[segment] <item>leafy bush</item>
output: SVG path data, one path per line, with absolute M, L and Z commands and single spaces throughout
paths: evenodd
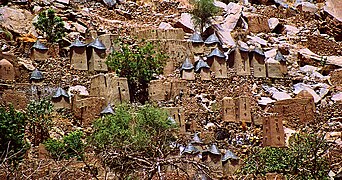
M 10 31 L 6 30 L 8 29 L 0 28 L 0 35 L 1 39 L 4 39 L 8 41 L 12 41 L 13 40 L 13 36 Z
M 24 140 L 25 132 L 25 115 L 22 113 L 14 110 L 13 106 L 11 106 L 7 109 L 4 107 L 0 107 L 0 161 L 3 162 L 7 160 L 7 163 L 14 165 L 20 160 L 26 151 L 28 147 L 28 143 Z
M 71 132 L 66 136 L 63 137 L 63 140 L 66 146 L 66 151 L 69 157 L 76 157 L 81 158 L 84 152 L 84 146 L 85 146 L 82 140 L 83 132 L 78 130 Z
M 278 148 L 270 147 L 260 148 L 256 147 L 253 151 L 252 155 L 251 155 L 245 163 L 243 171 L 249 174 L 265 174 L 271 172 L 285 173 L 288 168 L 290 161 L 288 153 L 289 152 L 282 148 Z
M 244 165 L 242 169 L 242 173 L 245 174 L 264 175 L 267 173 L 274 172 L 281 173 L 292 179 L 327 179 L 329 170 L 328 161 L 325 154 L 330 147 L 328 143 L 324 139 L 324 135 L 308 134 L 295 134 L 289 139 L 289 148 L 274 148 L 270 147 L 260 148 L 257 147 L 252 150 L 252 152 L 246 160 Z
M 193 16 L 193 21 L 194 19 L 195 26 L 199 27 L 201 33 L 202 31 L 203 33 L 203 29 L 207 23 L 208 24 L 209 24 L 212 17 L 216 15 L 219 11 L 218 6 L 217 8 L 214 4 L 214 0 L 194 0 L 190 1 L 193 6 L 193 8 L 190 12 Z
M 60 140 L 53 139 L 49 139 L 44 142 L 44 144 L 46 149 L 50 154 L 50 156 L 54 159 L 59 160 L 64 158 L 65 148 L 65 144 Z
M 147 100 L 148 94 L 147 90 L 148 84 L 152 79 L 154 75 L 158 75 L 162 73 L 165 62 L 166 56 L 159 50 L 156 51 L 156 47 L 152 43 L 148 42 L 139 42 L 136 44 L 130 45 L 119 42 L 118 46 L 119 45 L 121 49 L 120 51 L 116 51 L 110 54 L 107 58 L 107 63 L 109 67 L 116 72 L 119 76 L 128 78 L 129 90 L 130 90 L 131 100 L 136 101 L 144 102 Z
M 316 134 L 296 134 L 291 136 L 289 142 L 289 152 L 291 159 L 291 166 L 290 172 L 294 172 L 291 174 L 297 179 L 328 179 L 329 167 L 328 160 L 326 154 L 331 145 L 324 139 L 324 135 Z
M 136 170 L 145 166 L 147 167 L 156 162 L 156 159 L 161 159 L 165 157 L 170 149 L 170 143 L 175 141 L 174 134 L 175 127 L 168 119 L 168 115 L 164 110 L 148 105 L 136 108 L 126 105 L 120 105 L 116 107 L 114 115 L 109 115 L 97 120 L 94 124 L 94 131 L 90 138 L 90 144 L 92 144 L 105 165 L 110 168 L 123 177 L 127 177 Z
M 33 24 L 38 31 L 42 34 L 43 34 L 47 41 L 52 43 L 55 42 L 56 42 L 61 39 L 65 36 L 65 31 L 64 24 L 62 20 L 59 16 L 56 16 L 56 14 L 54 10 L 53 9 L 49 9 L 39 13 L 37 22 L 33 23 Z
M 30 134 L 31 140 L 31 141 L 34 145 L 38 145 L 44 141 L 48 138 L 49 138 L 49 131 L 52 125 L 52 120 L 50 114 L 52 110 L 53 106 L 50 100 L 48 99 L 40 99 L 42 100 L 35 101 L 31 101 L 28 106 L 27 109 L 26 116 L 27 114 L 28 124 L 28 129 Z
M 84 152 L 84 148 L 85 146 L 82 140 L 83 132 L 78 130 L 71 132 L 68 135 L 64 136 L 62 140 L 50 139 L 44 142 L 44 144 L 46 148 L 49 152 L 52 158 L 57 159 L 55 160 L 68 159 L 73 157 L 77 157 L 79 159 L 83 157 Z

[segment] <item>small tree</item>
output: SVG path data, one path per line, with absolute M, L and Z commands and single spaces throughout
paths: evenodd
M 201 34 L 203 31 L 204 26 L 209 23 L 213 16 L 215 16 L 219 11 L 218 6 L 217 8 L 214 4 L 214 0 L 192 0 L 191 3 L 193 6 L 192 10 L 189 13 L 193 15 L 193 19 L 196 27 L 199 27 Z
M 328 179 L 328 174 L 330 169 L 327 157 L 327 152 L 332 146 L 328 144 L 328 143 L 324 138 L 324 134 L 295 134 L 290 137 L 289 144 L 289 152 L 291 159 L 291 167 L 290 171 L 292 176 L 297 179 Z
M 39 13 L 37 22 L 33 23 L 33 24 L 38 31 L 47 39 L 47 41 L 51 43 L 56 42 L 61 39 L 65 36 L 65 31 L 64 24 L 62 20 L 59 16 L 56 16 L 55 12 L 53 9 L 49 9 Z
M 148 84 L 153 77 L 162 73 L 165 62 L 166 56 L 153 45 L 149 42 L 143 42 L 143 41 L 132 45 L 124 44 L 121 42 L 118 44 L 122 50 L 116 51 L 110 54 L 107 58 L 107 63 L 110 68 L 115 71 L 118 75 L 122 77 L 126 77 L 128 80 L 129 87 L 131 99 L 133 101 L 138 101 L 143 103 L 147 100 L 148 94 L 147 90 Z
M 63 136 L 64 137 L 60 140 L 53 139 L 49 139 L 43 143 L 48 151 L 49 151 L 52 158 L 57 159 L 55 160 L 68 159 L 74 157 L 78 157 L 76 158 L 80 159 L 83 157 L 85 144 L 82 141 L 83 132 L 78 130 L 71 132 L 67 135 Z
M 298 133 L 291 136 L 289 142 L 289 148 L 274 148 L 270 147 L 260 148 L 257 147 L 253 149 L 251 153 L 246 160 L 243 168 L 242 169 L 242 174 L 264 175 L 267 173 L 273 173 L 271 172 L 281 173 L 285 175 L 291 179 L 327 179 L 329 170 L 328 161 L 325 155 L 327 151 L 331 146 L 324 139 L 324 135 Z
M 52 120 L 50 114 L 52 110 L 53 106 L 50 100 L 46 99 L 40 99 L 42 100 L 35 101 L 31 101 L 27 108 L 27 112 L 26 113 L 28 121 L 28 129 L 30 134 L 31 140 L 31 141 L 34 145 L 38 145 L 44 141 L 49 138 L 49 131 L 52 125 Z
M 115 115 L 109 115 L 97 120 L 94 124 L 94 132 L 91 136 L 90 143 L 94 146 L 95 150 L 99 155 L 105 165 L 113 170 L 121 178 L 134 175 L 134 172 L 146 170 L 153 176 L 158 165 L 158 161 L 161 161 L 168 156 L 171 149 L 170 145 L 175 139 L 174 133 L 175 127 L 168 119 L 168 116 L 166 112 L 158 108 L 153 107 L 149 105 L 137 108 L 126 105 L 119 105 L 115 110 Z
M 5 168 L 4 166 L 7 166 L 7 168 L 15 167 L 19 161 L 25 153 L 28 147 L 28 145 L 24 138 L 25 134 L 25 115 L 21 112 L 14 110 L 13 106 L 8 107 L 10 108 L 0 107 L 0 141 L 0 169 Z

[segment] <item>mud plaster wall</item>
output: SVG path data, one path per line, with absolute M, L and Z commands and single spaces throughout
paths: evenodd
M 223 124 L 222 117 L 222 99 L 225 97 L 233 97 L 233 98 L 245 95 L 245 96 L 250 97 L 252 115 L 253 117 L 253 112 L 257 110 L 256 105 L 256 98 L 253 97 L 251 89 L 254 82 L 254 79 L 247 77 L 230 76 L 229 78 L 225 79 L 214 79 L 211 81 L 201 81 L 198 73 L 195 81 L 186 81 L 186 87 L 183 95 L 181 100 L 177 100 L 173 101 L 173 106 L 181 106 L 183 107 L 186 126 L 187 131 L 192 131 L 200 130 L 199 127 L 204 127 L 208 122 L 212 122 L 220 124 Z M 206 98 L 212 101 L 216 100 L 216 103 L 211 105 L 211 110 L 214 112 L 208 112 L 201 104 L 200 100 L 194 96 L 201 94 L 207 94 Z M 195 127 L 198 129 L 191 129 L 191 127 Z M 193 125 L 194 121 L 197 125 Z M 169 107 L 169 104 L 165 105 Z M 210 105 L 206 104 L 208 106 Z

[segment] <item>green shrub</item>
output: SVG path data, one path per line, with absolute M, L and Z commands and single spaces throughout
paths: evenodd
M 13 36 L 11 32 L 6 29 L 2 28 L 0 28 L 0 37 L 8 41 L 13 41 Z
M 156 159 L 162 159 L 167 153 L 170 149 L 170 143 L 175 141 L 174 133 L 175 127 L 168 119 L 168 115 L 164 110 L 148 105 L 141 107 L 133 107 L 126 105 L 118 105 L 115 110 L 115 114 L 106 116 L 99 119 L 94 123 L 94 133 L 90 136 L 89 141 L 99 155 L 105 165 L 123 177 L 128 177 L 135 170 L 141 168 L 146 164 L 139 159 L 144 159 L 145 161 L 153 161 Z
M 54 10 L 53 9 L 49 9 L 39 13 L 37 22 L 33 23 L 33 24 L 40 34 L 42 34 L 47 40 L 47 41 L 51 43 L 56 42 L 61 39 L 65 36 L 65 31 L 64 24 L 62 20 L 59 16 L 56 16 L 56 14 Z
M 34 145 L 38 145 L 44 141 L 48 138 L 49 138 L 49 131 L 52 125 L 51 113 L 53 106 L 50 100 L 48 99 L 40 99 L 42 100 L 35 101 L 31 101 L 27 107 L 27 111 L 26 113 L 28 121 L 28 129 L 30 134 L 31 140 L 31 141 Z
M 263 148 L 261 148 L 257 147 L 253 149 L 254 152 L 248 158 L 244 165 L 243 172 L 250 174 L 264 174 L 272 172 L 283 173 L 285 173 L 288 168 L 290 162 L 288 154 L 288 153 L 289 152 L 282 148 L 267 147 Z
M 11 164 L 15 166 L 25 153 L 29 146 L 28 145 L 24 138 L 25 134 L 25 115 L 21 112 L 14 110 L 13 106 L 11 106 L 7 109 L 4 107 L 0 107 L 0 162 L 4 162 L 5 158 L 9 158 L 6 163 Z
M 193 15 L 193 19 L 196 27 L 199 27 L 201 34 L 203 31 L 203 29 L 207 23 L 208 25 L 213 16 L 217 15 L 217 14 L 219 11 L 218 6 L 217 8 L 214 4 L 214 0 L 192 0 L 190 1 L 193 6 L 193 9 L 189 13 Z
M 71 132 L 66 136 L 63 137 L 63 141 L 66 146 L 66 151 L 69 159 L 71 157 L 76 157 L 80 158 L 83 156 L 84 150 L 84 146 L 85 146 L 82 140 L 82 136 L 84 135 L 82 131 L 78 130 Z
M 50 156 L 54 159 L 59 160 L 64 158 L 65 149 L 65 145 L 62 141 L 54 139 L 49 139 L 44 142 L 44 144 L 46 149 L 50 154 Z
M 298 134 L 291 135 L 288 148 L 274 148 L 270 147 L 260 148 L 256 147 L 245 161 L 243 168 L 241 169 L 243 174 L 266 175 L 264 174 L 274 172 L 283 174 L 292 179 L 327 179 L 329 170 L 328 161 L 325 154 L 330 147 L 328 143 L 324 139 L 324 135 L 310 134 Z
M 132 101 L 138 101 L 143 103 L 147 100 L 148 94 L 147 90 L 148 84 L 153 77 L 162 73 L 165 62 L 166 56 L 151 43 L 149 42 L 138 42 L 134 45 L 130 45 L 119 42 L 118 46 L 119 45 L 121 49 L 120 51 L 115 51 L 107 57 L 107 63 L 110 69 L 114 70 L 118 75 L 122 77 L 126 77 L 128 81 L 131 98 Z
M 47 150 L 50 154 L 52 158 L 57 159 L 55 160 L 68 159 L 73 157 L 77 157 L 79 159 L 83 157 L 84 153 L 84 148 L 85 146 L 82 140 L 83 132 L 78 130 L 71 132 L 67 135 L 63 136 L 62 140 L 50 139 L 44 142 L 44 144 Z
M 320 134 L 316 134 L 295 134 L 290 137 L 289 144 L 289 152 L 291 159 L 291 165 L 290 172 L 293 172 L 292 175 L 296 179 L 328 179 L 329 166 L 328 160 L 326 154 L 331 145 L 324 139 L 324 135 Z

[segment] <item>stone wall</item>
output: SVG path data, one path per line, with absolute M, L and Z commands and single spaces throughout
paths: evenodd
M 250 84 L 253 84 L 254 80 L 247 77 L 234 76 L 224 79 L 216 79 L 214 78 L 210 81 L 201 81 L 198 73 L 195 81 L 188 81 L 172 78 L 152 81 L 149 88 L 149 99 L 153 102 L 157 101 L 160 105 L 168 107 L 182 107 L 184 113 L 185 129 L 188 132 L 202 131 L 204 126 L 208 123 L 211 122 L 217 123 L 222 125 L 227 122 L 231 122 L 240 123 L 244 121 L 251 124 L 253 120 L 251 113 L 256 111 L 256 98 L 252 96 Z M 229 111 L 234 112 L 231 118 L 229 118 L 229 112 L 225 115 L 225 107 L 230 106 L 225 101 L 226 97 L 231 97 L 231 106 Z
M 130 101 L 130 97 L 129 92 L 128 83 L 126 78 L 117 77 L 115 74 L 111 73 L 107 74 L 100 74 L 96 75 L 91 78 L 90 93 L 91 96 L 102 97 L 104 97 L 106 103 L 116 104 Z
M 336 70 L 331 73 L 331 81 L 333 85 L 337 87 L 341 87 L 342 89 L 342 69 L 338 69 Z
M 93 71 L 106 72 L 108 71 L 108 68 L 106 62 L 105 64 L 107 55 L 106 54 L 106 50 L 104 50 L 93 48 L 88 48 L 88 49 L 90 52 L 90 54 L 88 58 L 89 66 L 89 71 Z
M 184 31 L 180 28 L 176 28 L 174 29 L 170 29 L 166 30 L 160 29 L 154 29 L 138 30 L 136 33 L 137 37 L 141 39 L 162 39 L 171 40 L 169 39 L 176 40 L 174 39 L 182 40 L 184 39 L 184 35 L 185 35 Z
M 0 100 L 1 104 L 13 104 L 14 108 L 17 109 L 24 109 L 26 108 L 29 101 L 47 97 L 51 97 L 56 89 L 55 87 L 49 86 L 44 84 L 40 85 L 36 85 L 27 83 L 19 83 L 10 86 L 6 86 L 1 92 L 0 90 Z
M 297 98 L 282 100 L 278 101 L 274 103 L 274 106 L 272 110 L 271 108 L 271 112 L 273 112 L 277 113 L 282 116 L 284 121 L 287 122 L 295 122 L 303 124 L 310 122 L 314 120 L 315 106 L 313 99 L 309 98 L 295 97 Z
M 48 51 L 49 50 L 44 50 L 34 49 L 34 47 L 31 51 L 31 52 L 30 56 L 32 60 L 41 61 L 43 61 L 49 58 Z
M 25 93 L 26 92 L 16 91 L 12 89 L 9 89 L 2 92 L 0 99 L 0 104 L 7 105 L 8 105 L 12 104 L 15 109 L 24 109 L 27 107 L 28 101 L 27 97 Z
M 102 111 L 106 104 L 105 102 L 105 98 L 101 97 L 82 96 L 76 95 L 72 98 L 72 104 L 71 106 L 73 111 L 76 118 L 80 120 L 80 124 L 82 124 L 82 126 L 89 126 L 100 116 L 100 112 Z
M 14 67 L 10 62 L 5 59 L 2 59 L 0 62 L 0 81 L 5 80 L 5 81 L 10 80 L 8 81 L 13 81 L 15 77 L 15 72 Z
M 283 119 L 281 115 L 272 115 L 274 114 L 266 116 L 263 119 L 263 146 L 280 147 L 284 147 L 285 145 L 285 140 L 283 124 Z
M 72 65 L 74 69 L 81 70 L 88 70 L 88 63 L 87 58 L 86 47 L 72 47 L 70 50 L 70 55 L 71 65 Z

